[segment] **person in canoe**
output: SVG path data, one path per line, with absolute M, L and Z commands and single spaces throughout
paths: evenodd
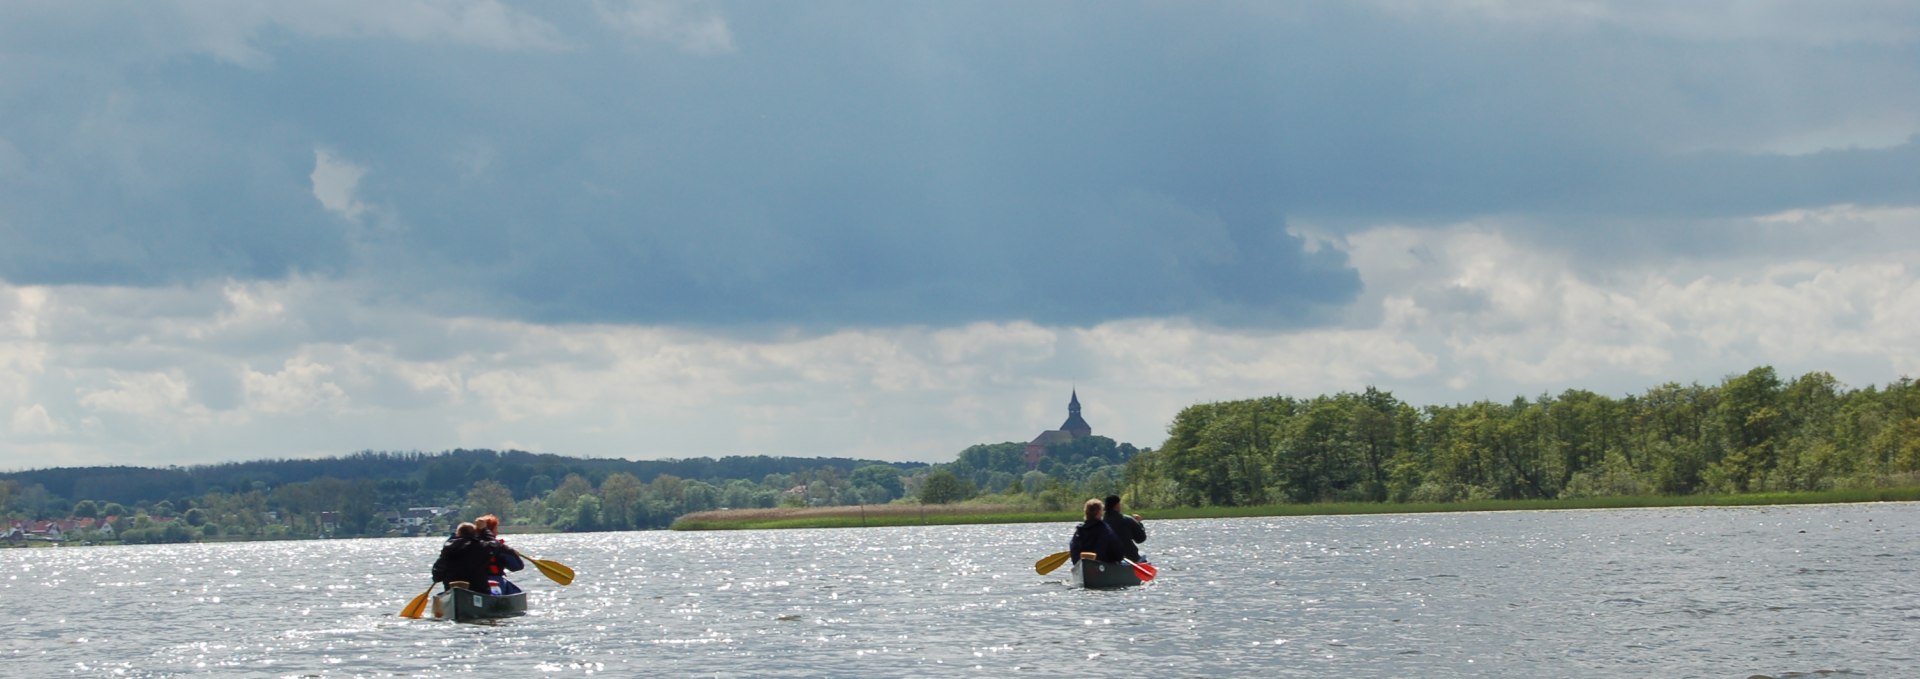
M 1101 499 L 1096 498 L 1087 500 L 1084 506 L 1085 521 L 1077 526 L 1069 544 L 1069 559 L 1076 564 L 1080 559 L 1083 552 L 1094 553 L 1097 560 L 1105 562 L 1119 562 L 1126 554 L 1122 545 L 1124 541 L 1104 520 L 1105 506 Z
M 1137 545 L 1146 541 L 1146 534 L 1141 519 L 1137 514 L 1130 516 L 1123 513 L 1120 495 L 1107 495 L 1104 504 L 1104 520 L 1120 539 L 1124 546 L 1124 552 L 1127 558 L 1135 562 L 1144 562 Z
M 483 539 L 476 524 L 464 522 L 457 526 L 453 536 L 444 543 L 440 554 L 432 568 L 432 578 L 447 588 L 451 588 L 453 582 L 465 582 L 470 590 L 486 592 L 492 554 L 494 550 L 493 543 Z
M 499 522 L 497 516 L 491 514 L 478 517 L 474 523 L 481 534 L 492 546 L 489 564 L 489 579 L 500 586 L 500 594 L 513 594 L 522 590 L 505 577 L 505 573 L 520 571 L 525 567 L 524 561 L 516 551 L 506 545 L 506 541 L 497 535 Z

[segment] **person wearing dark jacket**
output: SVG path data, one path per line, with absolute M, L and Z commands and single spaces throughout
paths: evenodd
M 1095 553 L 1095 559 L 1105 562 L 1119 562 L 1125 555 L 1122 538 L 1115 534 L 1112 528 L 1103 520 L 1104 504 L 1100 499 L 1090 499 L 1085 503 L 1084 510 L 1085 521 L 1077 526 L 1069 544 L 1069 559 L 1077 564 L 1083 552 Z
M 491 557 L 494 547 L 492 542 L 484 539 L 475 525 L 471 523 L 462 523 L 456 529 L 453 537 L 447 540 L 432 568 L 432 577 L 450 589 L 453 582 L 465 582 L 469 590 L 486 592 Z
M 1137 545 L 1146 541 L 1146 534 L 1139 515 L 1129 516 L 1123 513 L 1119 495 L 1108 495 L 1104 502 L 1104 520 L 1121 539 L 1127 559 L 1137 562 L 1144 562 Z

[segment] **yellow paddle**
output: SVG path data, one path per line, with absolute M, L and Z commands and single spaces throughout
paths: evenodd
M 515 550 L 515 554 L 519 556 L 524 560 L 530 562 L 545 576 L 560 585 L 565 586 L 570 585 L 576 576 L 573 569 L 561 563 L 537 559 L 525 555 Z
M 435 582 L 429 585 L 426 591 L 415 597 L 407 603 L 400 614 L 401 617 L 412 618 L 416 619 L 421 617 L 425 609 L 434 586 L 440 583 Z
M 1046 556 L 1037 561 L 1035 565 L 1036 572 L 1041 575 L 1045 575 L 1057 569 L 1068 561 L 1070 556 L 1068 552 L 1063 551 Z

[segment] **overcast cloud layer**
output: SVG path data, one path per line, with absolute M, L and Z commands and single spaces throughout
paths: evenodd
M 167 464 L 380 450 L 512 447 L 565 454 L 646 457 L 766 453 L 944 461 L 969 444 L 1023 439 L 1060 423 L 1068 390 L 1078 387 L 1096 432 L 1153 447 L 1178 408 L 1199 401 L 1380 387 L 1420 404 L 1590 389 L 1618 396 L 1668 381 L 1710 383 L 1757 365 L 1830 372 L 1858 387 L 1920 372 L 1920 133 L 1920 5 L 1908 2 L 1769 2 L 949 3 L 382 2 L 0 4 L 0 468 L 99 463 Z

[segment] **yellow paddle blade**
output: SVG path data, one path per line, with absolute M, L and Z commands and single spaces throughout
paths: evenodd
M 417 619 L 421 617 L 427 604 L 434 585 L 430 584 L 427 590 L 418 595 L 408 602 L 399 615 L 402 617 Z
M 1068 561 L 1069 557 L 1069 553 L 1063 551 L 1046 556 L 1037 561 L 1035 565 L 1036 572 L 1041 575 L 1045 575 L 1057 569 Z
M 544 575 L 553 581 L 563 586 L 570 585 L 576 576 L 572 568 L 560 563 L 521 556 L 529 561 Z

